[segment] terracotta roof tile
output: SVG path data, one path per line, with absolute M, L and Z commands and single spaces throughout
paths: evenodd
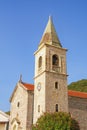
M 83 98 L 87 98 L 87 93 L 83 92 L 76 91 L 70 90 L 68 90 L 68 95 L 71 96 Z M 34 91 L 34 85 L 33 84 L 29 84 L 27 83 L 21 82 L 25 88 L 31 91 Z
M 83 92 L 75 91 L 69 90 L 68 93 L 69 96 L 71 96 L 83 98 L 87 98 L 87 93 Z
M 22 82 L 21 82 L 24 86 L 26 88 L 31 91 L 34 91 L 34 85 Z

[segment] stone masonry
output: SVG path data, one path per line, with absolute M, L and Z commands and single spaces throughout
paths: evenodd
M 78 121 L 80 126 L 80 130 L 87 130 L 87 98 L 82 98 L 69 96 L 69 110 L 73 118 L 74 118 Z
M 10 115 L 10 125 L 9 130 L 13 130 L 14 128 L 18 130 L 29 130 L 29 128 L 30 128 L 32 124 L 32 120 L 34 119 L 32 119 L 33 113 L 32 115 L 33 107 L 32 109 L 33 105 L 33 92 L 27 91 L 26 90 L 23 85 L 23 83 L 22 85 L 19 81 L 16 87 L 10 100 L 11 104 Z
M 67 85 L 67 79 L 66 62 L 66 53 L 67 49 L 62 48 L 62 45 L 61 45 L 58 37 L 57 36 L 53 23 L 51 18 L 49 18 L 48 23 L 45 30 L 39 45 L 38 48 L 38 49 L 35 53 L 35 69 L 34 86 L 35 86 L 34 91 L 34 114 L 33 123 L 35 124 L 37 120 L 43 113 L 44 112 L 50 112 L 61 111 L 68 112 L 68 102 Z M 38 90 L 38 84 L 40 84 L 40 90 Z M 57 84 L 57 88 L 56 89 L 55 84 Z
M 82 98 L 68 95 L 67 84 L 67 72 L 66 59 L 66 55 L 67 49 L 63 48 L 57 35 L 52 21 L 52 18 L 49 18 L 48 23 L 45 30 L 40 42 L 37 50 L 35 53 L 35 70 L 34 81 L 34 85 L 28 84 L 21 81 L 18 82 L 16 86 L 10 99 L 11 104 L 10 115 L 9 130 L 31 130 L 32 123 L 33 124 L 35 124 L 38 119 L 43 113 L 44 112 L 55 112 L 61 111 L 66 112 L 70 112 L 73 118 L 77 119 L 80 125 L 80 129 L 83 130 L 87 130 L 87 98 Z M 68 105 L 69 102 L 69 107 Z

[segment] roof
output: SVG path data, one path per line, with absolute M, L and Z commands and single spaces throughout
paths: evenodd
M 14 95 L 18 87 L 19 86 L 20 86 L 26 90 L 29 91 L 34 91 L 34 85 L 30 84 L 20 81 L 16 84 L 16 86 L 10 98 L 10 102 L 11 102 Z
M 68 90 L 68 95 L 71 96 L 83 98 L 87 98 L 87 93 L 83 92 L 76 91 L 70 90 Z M 28 89 L 26 90 L 34 91 L 34 85 L 26 83 L 24 83 L 22 81 L 23 86 L 26 88 Z
M 20 83 L 23 84 L 24 87 L 28 90 L 33 91 L 34 89 L 34 85 L 22 82 Z
M 27 83 L 23 82 L 21 82 L 19 81 L 14 90 L 10 98 L 10 103 L 12 99 L 16 90 L 18 87 L 19 86 L 23 87 L 24 89 L 30 91 L 34 91 L 34 85 L 32 84 Z M 68 95 L 70 96 L 83 98 L 87 98 L 87 93 L 83 92 L 74 91 L 72 90 L 68 90 Z
M 77 97 L 82 98 L 87 98 L 87 93 L 83 92 L 75 91 L 69 90 L 68 93 L 69 96 Z
M 8 115 L 0 110 L 0 124 L 1 122 L 4 123 L 9 121 L 9 115 Z
M 53 17 L 49 17 L 49 19 L 46 27 L 40 42 L 40 43 L 39 47 L 42 43 L 45 43 L 59 47 L 59 48 L 63 46 L 61 45 L 58 37 L 53 23 L 52 18 Z

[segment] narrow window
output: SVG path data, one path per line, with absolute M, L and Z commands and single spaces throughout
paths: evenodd
M 18 102 L 17 105 L 18 108 L 20 106 L 20 102 Z
M 58 89 L 58 82 L 55 82 L 55 89 Z
M 38 105 L 38 112 L 40 112 L 40 105 Z
M 56 111 L 57 113 L 58 111 L 58 105 L 57 103 L 55 107 Z
M 39 69 L 42 65 L 42 57 L 40 55 L 38 65 Z

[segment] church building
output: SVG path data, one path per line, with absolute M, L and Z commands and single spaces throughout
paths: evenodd
M 35 124 L 39 117 L 45 112 L 57 112 L 59 111 L 68 112 L 68 100 L 67 81 L 67 77 L 66 55 L 67 49 L 63 48 L 57 35 L 53 22 L 51 17 L 50 16 L 46 27 L 42 37 L 38 46 L 38 48 L 34 54 L 35 56 L 35 68 L 34 81 L 34 85 L 23 82 L 22 79 L 19 80 L 11 96 L 10 100 L 11 106 L 10 113 L 10 117 L 9 130 L 31 130 L 32 123 L 33 124 Z

